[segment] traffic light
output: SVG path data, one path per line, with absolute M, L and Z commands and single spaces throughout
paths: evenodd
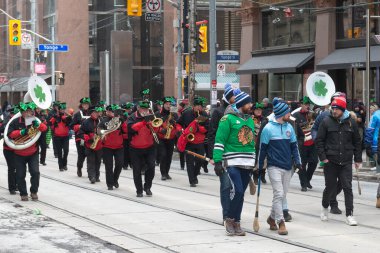
M 128 16 L 142 16 L 142 0 L 127 0 L 127 12 Z
M 8 22 L 9 28 L 9 45 L 16 46 L 20 46 L 21 44 L 21 21 L 19 20 L 9 20 L 9 24 Z
M 207 33 L 207 26 L 204 25 L 200 27 L 198 33 L 198 43 L 202 53 L 207 53 L 208 51 Z

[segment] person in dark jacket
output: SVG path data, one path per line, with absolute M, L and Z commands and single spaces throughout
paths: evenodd
M 332 109 L 332 113 L 329 117 L 325 118 L 319 127 L 316 142 L 319 157 L 325 164 L 324 169 L 326 188 L 323 194 L 321 220 L 324 221 L 328 220 L 328 207 L 332 196 L 336 193 L 337 179 L 341 182 L 345 197 L 346 215 L 346 221 L 348 225 L 356 227 L 357 223 L 353 215 L 352 171 L 352 160 L 354 157 L 355 166 L 357 169 L 361 166 L 362 158 L 361 142 L 357 123 L 351 118 L 349 113 L 346 109 L 346 100 L 342 97 L 336 97 L 331 105 Z
M 8 170 L 8 189 L 11 195 L 15 195 L 16 193 L 17 188 L 16 177 L 16 168 L 14 164 L 14 150 L 7 145 L 5 141 L 3 141 L 3 153 L 7 164 Z M 6 126 L 9 122 L 19 110 L 16 105 L 11 108 L 12 109 L 8 109 L 8 116 L 5 118 L 0 127 L 0 132 L 3 136 L 5 129 Z
M 179 124 L 181 129 L 183 129 L 183 132 L 178 141 L 178 146 L 180 146 L 181 140 L 186 140 L 190 133 L 194 135 L 194 139 L 185 143 L 186 149 L 201 155 L 204 155 L 205 151 L 204 148 L 204 142 L 207 132 L 208 128 L 208 118 L 206 113 L 202 110 L 205 105 L 205 98 L 201 97 L 194 98 L 193 108 L 189 108 L 183 112 L 177 123 Z M 203 161 L 189 154 L 186 154 L 186 162 L 187 170 L 189 181 L 191 187 L 195 187 L 198 183 L 198 179 L 197 177 L 200 173 L 200 169 Z M 207 119 L 207 120 L 203 121 L 196 120 L 200 116 Z
M 47 121 L 48 123 L 53 116 L 54 118 L 54 116 L 59 114 L 59 109 L 60 101 L 57 100 L 52 103 L 52 109 L 48 112 Z M 55 158 L 58 158 L 58 152 L 55 144 L 53 140 L 53 149 Z M 51 128 L 50 125 L 49 127 Z
M 128 169 L 128 166 L 131 166 L 131 163 L 129 151 L 129 144 L 128 133 L 124 133 L 123 136 L 124 142 L 123 140 L 124 154 L 123 169 L 126 170 Z M 121 119 L 127 124 L 129 115 L 130 115 L 132 110 L 134 106 L 134 104 L 130 102 L 124 104 L 122 104 L 121 107 L 124 110 L 123 115 L 121 115 Z
M 169 173 L 170 168 L 174 149 L 176 135 L 178 130 L 177 127 L 178 116 L 176 112 L 171 112 L 171 106 L 173 99 L 172 97 L 165 97 L 163 100 L 163 105 L 160 111 L 156 112 L 156 117 L 163 119 L 163 124 L 159 128 L 158 133 L 158 137 L 160 141 L 158 150 L 160 162 L 159 160 L 161 175 L 161 180 L 172 179 Z
M 296 120 L 296 126 L 298 146 L 300 150 L 300 152 L 302 163 L 302 169 L 299 173 L 299 177 L 301 186 L 301 191 L 307 191 L 308 188 L 312 190 L 312 186 L 310 183 L 311 180 L 318 163 L 318 158 L 317 153 L 314 142 L 311 135 L 311 130 L 313 118 L 312 117 L 312 111 L 310 111 L 310 104 L 312 103 L 309 97 L 305 96 L 302 100 L 301 109 L 300 111 L 294 113 L 293 116 Z
M 154 136 L 158 130 L 152 127 L 152 116 L 150 112 L 150 102 L 148 101 L 140 101 L 137 107 L 137 111 L 128 118 L 128 132 L 130 143 L 130 151 L 134 182 L 136 189 L 137 197 L 143 197 L 143 191 L 145 191 L 147 197 L 151 197 L 152 195 L 151 189 L 153 180 L 155 173 L 155 157 L 154 142 L 155 144 Z M 145 166 L 145 184 L 142 183 L 142 170 Z
M 47 149 L 46 136 L 47 132 L 43 132 L 40 137 L 38 141 L 38 145 L 40 150 L 40 164 L 44 166 L 46 166 L 46 155 Z M 45 112 L 40 108 L 36 108 L 35 111 L 35 116 L 40 119 L 40 121 L 47 125 L 47 121 L 46 120 L 47 116 Z
M 85 147 L 81 144 L 81 140 L 79 136 L 79 130 L 81 125 L 84 120 L 90 117 L 89 107 L 90 107 L 91 102 L 90 98 L 86 97 L 82 97 L 84 98 L 80 99 L 79 111 L 74 114 L 73 119 L 70 125 L 70 128 L 74 131 L 75 135 L 75 140 L 78 157 L 77 158 L 77 173 L 78 177 L 82 177 L 82 170 L 84 162 L 86 157 L 85 152 Z
M 60 103 L 59 108 L 58 114 L 56 114 L 49 120 L 49 124 L 53 132 L 53 142 L 55 145 L 57 151 L 59 168 L 60 171 L 64 171 L 67 170 L 67 159 L 69 151 L 69 138 L 70 124 L 72 120 L 72 116 L 65 112 L 66 108 L 66 103 Z
M 78 135 L 81 139 L 81 145 L 85 146 L 85 152 L 87 159 L 87 167 L 88 177 L 92 185 L 96 182 L 100 182 L 100 169 L 102 154 L 102 142 L 98 140 L 97 135 L 98 125 L 100 121 L 99 116 L 100 112 L 102 112 L 104 108 L 100 107 L 91 106 L 89 107 L 90 117 L 82 122 L 79 130 Z M 97 143 L 93 142 L 97 141 Z
M 103 139 L 103 158 L 105 165 L 106 179 L 106 183 L 109 191 L 114 189 L 112 187 L 119 188 L 118 180 L 121 172 L 124 160 L 123 155 L 124 155 L 123 142 L 123 134 L 127 134 L 127 126 L 125 122 L 120 120 L 118 115 L 114 115 L 121 109 L 117 104 L 113 104 L 106 107 L 106 116 L 101 119 L 99 126 L 100 131 L 115 130 L 107 134 Z M 117 117 L 117 122 L 121 124 L 118 128 L 114 129 L 114 125 L 109 122 Z
M 263 105 L 264 105 L 263 112 L 263 117 L 266 117 L 270 115 L 273 111 L 273 105 L 271 104 L 269 99 L 268 98 L 264 98 L 262 101 Z
M 25 179 L 26 175 L 26 168 L 28 164 L 28 169 L 31 176 L 30 180 L 31 184 L 30 191 L 32 200 L 36 201 L 38 198 L 37 192 L 38 192 L 40 176 L 39 167 L 39 157 L 37 145 L 37 141 L 34 144 L 27 148 L 19 150 L 14 150 L 14 165 L 16 169 L 16 177 L 17 187 L 20 193 L 21 201 L 28 201 L 28 196 L 26 183 Z M 10 139 L 14 140 L 24 136 L 28 135 L 32 128 L 37 130 L 41 132 L 45 132 L 47 130 L 47 126 L 35 119 L 28 125 L 29 119 L 33 119 L 34 115 L 34 110 L 36 106 L 33 102 L 25 103 L 20 102 L 18 108 L 21 113 L 21 117 L 17 118 L 10 123 L 7 134 Z
M 215 109 L 212 113 L 207 136 L 208 136 L 208 150 L 209 158 L 213 160 L 213 152 L 215 141 L 216 134 L 219 124 L 220 120 L 224 115 L 227 106 L 233 104 L 235 100 L 236 95 L 240 93 L 240 89 L 232 89 L 231 85 L 226 84 L 222 100 L 220 106 Z M 230 199 L 230 194 L 231 184 L 227 173 L 224 173 L 219 177 L 220 181 L 220 199 L 222 207 L 223 220 L 225 220 L 228 213 L 231 200 Z M 213 164 L 213 161 L 209 162 Z

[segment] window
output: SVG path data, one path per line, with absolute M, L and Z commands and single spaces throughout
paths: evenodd
M 302 96 L 302 74 L 276 74 L 268 73 L 268 83 L 269 97 L 271 100 L 275 97 L 280 97 L 287 101 L 299 101 Z
M 366 32 L 366 19 L 362 17 L 366 14 L 366 10 L 367 6 L 361 6 L 358 4 L 364 4 L 368 2 L 372 2 L 374 1 L 360 0 L 337 0 L 337 6 L 340 7 L 336 12 L 337 26 L 337 39 L 361 39 L 365 38 Z M 379 32 L 378 23 L 378 19 L 370 19 L 370 30 L 371 34 L 376 34 Z M 371 15 L 379 15 L 379 3 L 370 6 L 370 11 Z M 357 6 L 351 6 L 353 5 L 359 5 Z
M 309 9 L 313 7 L 312 1 L 307 1 L 310 3 L 299 4 L 291 6 L 288 8 L 290 12 L 288 18 L 284 8 L 275 8 L 267 9 L 262 12 L 262 47 L 268 47 L 290 45 L 310 43 L 315 41 L 316 15 Z

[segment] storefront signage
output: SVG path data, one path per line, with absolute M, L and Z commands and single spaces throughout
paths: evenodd
M 364 67 L 364 63 L 358 62 L 356 63 L 352 63 L 351 66 L 353 68 L 363 68 Z

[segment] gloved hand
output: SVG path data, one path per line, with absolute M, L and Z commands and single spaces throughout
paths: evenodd
M 216 162 L 215 165 L 214 169 L 217 176 L 221 176 L 224 172 L 224 169 L 222 165 L 222 162 Z
M 165 128 L 163 128 L 160 130 L 161 134 L 165 135 L 167 133 L 167 129 Z
M 80 146 L 84 146 L 85 142 L 82 138 L 80 141 Z
M 25 128 L 20 131 L 20 135 L 23 136 L 27 134 L 28 132 L 29 131 Z
M 35 119 L 32 123 L 34 128 L 38 128 L 40 126 L 40 122 L 39 122 L 36 120 Z

